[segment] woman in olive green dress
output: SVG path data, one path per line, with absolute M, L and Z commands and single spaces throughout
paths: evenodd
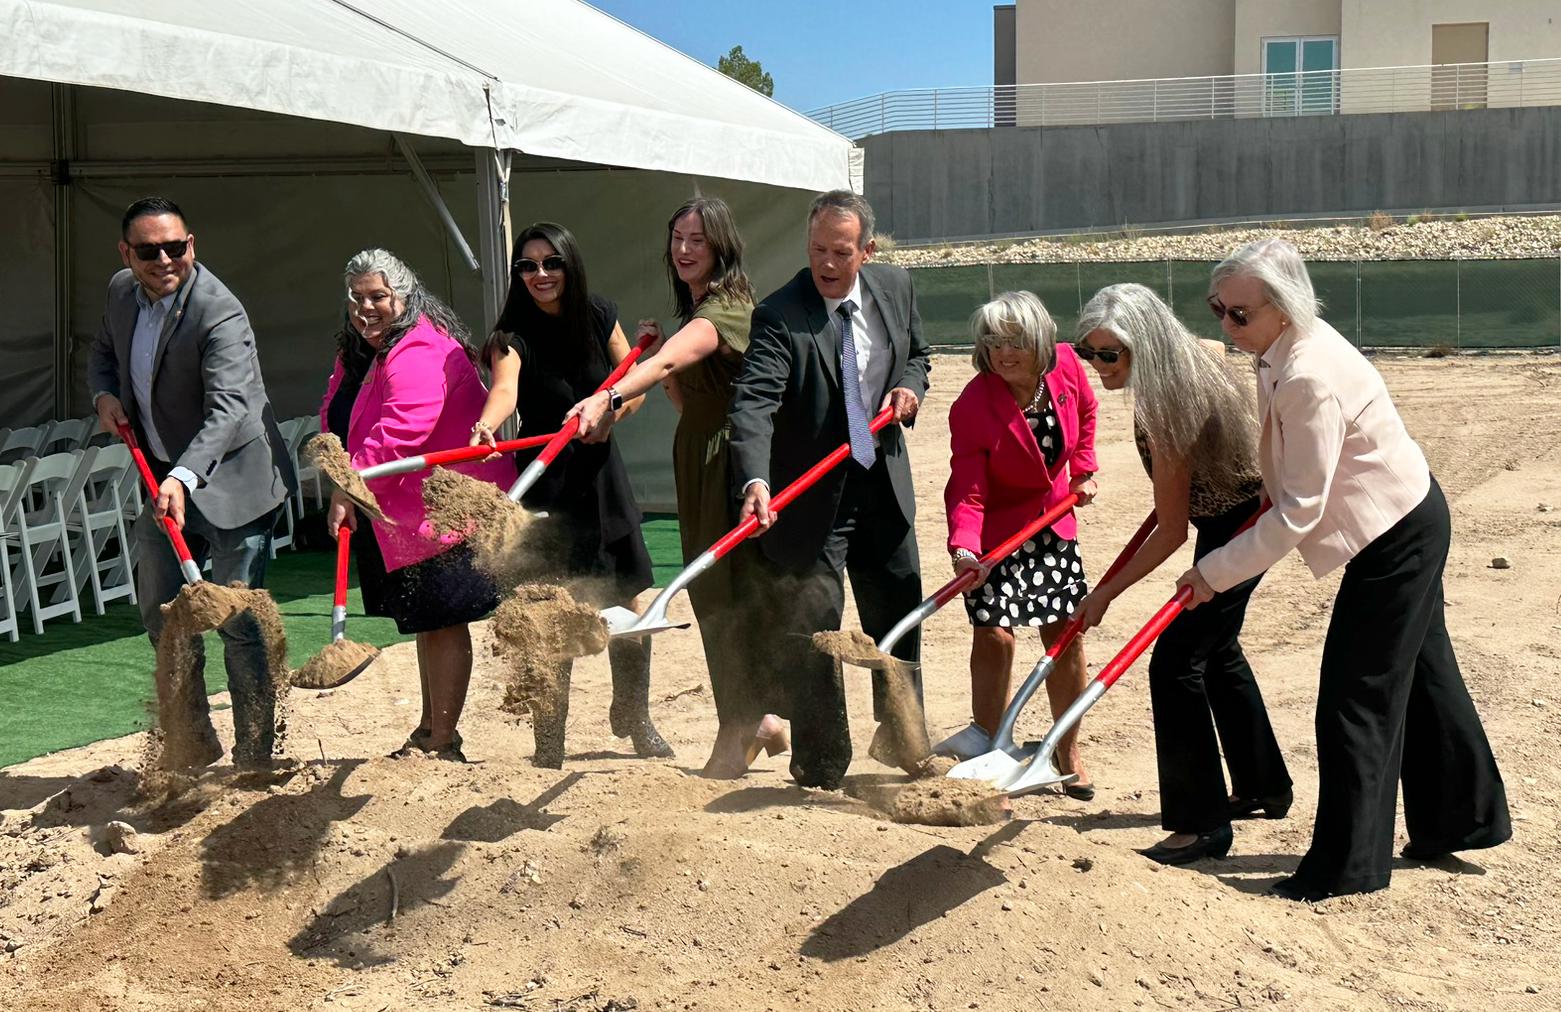
M 681 326 L 654 354 L 635 365 L 616 386 L 578 402 L 568 415 L 581 417 L 581 437 L 586 443 L 606 439 L 612 428 L 614 399 L 632 400 L 660 382 L 681 413 L 674 441 L 674 472 L 684 561 L 689 564 L 736 524 L 736 501 L 728 461 L 729 429 L 727 411 L 734 382 L 747 349 L 753 302 L 753 289 L 742 267 L 742 243 L 729 208 L 719 198 L 697 197 L 686 202 L 669 220 L 665 260 Z M 720 726 L 704 775 L 719 778 L 741 777 L 762 748 L 774 756 L 789 747 L 784 726 L 775 713 L 785 702 L 752 661 L 752 600 L 753 547 L 745 543 L 690 585 L 689 593 L 704 645 Z M 642 320 L 636 338 L 660 330 L 655 320 Z

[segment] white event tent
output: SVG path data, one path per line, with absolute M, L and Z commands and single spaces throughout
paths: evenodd
M 156 193 L 179 201 L 196 236 L 198 256 L 241 297 L 254 323 L 270 394 L 282 418 L 317 409 L 342 317 L 341 265 L 357 249 L 378 244 L 401 255 L 481 333 L 492 323 L 507 287 L 510 227 L 544 219 L 563 222 L 580 238 L 593 290 L 617 300 L 626 332 L 639 318 L 671 315 L 662 255 L 666 216 L 695 190 L 724 197 L 736 211 L 756 287 L 769 291 L 803 264 L 802 216 L 812 192 L 860 182 L 860 153 L 844 138 L 577 0 L 212 0 L 161 6 L 130 0 L 0 0 L 0 229 L 0 362 L 0 425 L 15 427 L 87 413 L 84 366 L 109 276 L 118 268 L 118 218 L 131 199 Z M 669 408 L 656 396 L 648 414 L 619 431 L 638 487 L 650 507 L 670 504 Z

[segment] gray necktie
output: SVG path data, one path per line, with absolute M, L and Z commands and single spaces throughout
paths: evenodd
M 874 465 L 876 456 L 868 416 L 862 400 L 851 316 L 858 307 L 849 299 L 842 302 L 836 311 L 840 318 L 841 346 L 841 374 L 852 458 L 864 468 L 870 469 Z

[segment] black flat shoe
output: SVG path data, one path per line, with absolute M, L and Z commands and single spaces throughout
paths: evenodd
M 1229 818 L 1238 819 L 1255 817 L 1260 811 L 1266 819 L 1283 819 L 1293 805 L 1293 791 L 1287 790 L 1282 793 L 1266 797 L 1250 798 L 1234 798 L 1229 803 Z
M 1280 897 L 1297 902 L 1315 903 L 1327 898 L 1331 895 L 1328 891 L 1307 886 L 1294 876 L 1290 876 L 1275 882 L 1270 888 L 1270 892 Z
M 1087 802 L 1094 799 L 1096 791 L 1094 784 L 1085 784 L 1071 783 L 1064 786 L 1064 790 L 1067 796 L 1074 799 Z
M 1422 862 L 1433 862 L 1450 856 L 1452 852 L 1438 847 L 1427 845 L 1419 845 L 1411 841 L 1401 849 L 1400 856 L 1407 860 Z
M 1223 858 L 1229 851 L 1233 838 L 1231 826 L 1225 825 L 1207 833 L 1199 834 L 1193 842 L 1183 847 L 1169 847 L 1158 845 L 1138 851 L 1143 855 L 1163 865 L 1183 865 L 1205 858 Z

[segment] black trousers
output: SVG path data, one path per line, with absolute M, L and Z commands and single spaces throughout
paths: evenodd
M 1458 665 L 1444 622 L 1442 576 L 1450 542 L 1450 518 L 1444 496 L 1433 477 L 1429 493 L 1419 506 L 1370 544 L 1348 564 L 1337 595 L 1323 653 L 1316 717 L 1319 795 L 1313 839 L 1295 874 L 1298 886 L 1336 894 L 1373 891 L 1389 885 L 1398 783 L 1402 779 L 1406 823 L 1411 841 L 1421 847 L 1448 852 L 1494 846 L 1512 835 L 1503 782 Z
M 1205 833 L 1229 823 L 1225 775 L 1221 763 L 1221 744 L 1230 773 L 1231 791 L 1243 798 L 1268 797 L 1286 792 L 1292 784 L 1256 681 L 1239 641 L 1248 602 L 1262 575 L 1221 593 L 1192 611 L 1183 611 L 1158 638 L 1148 669 L 1156 740 L 1163 826 L 1168 832 Z M 1256 497 L 1217 517 L 1193 519 L 1196 529 L 1195 560 L 1227 544 L 1260 505 Z
M 864 470 L 852 461 L 832 531 L 818 557 L 802 572 L 781 568 L 766 558 L 761 564 L 769 578 L 771 599 L 777 604 L 770 627 L 773 649 L 768 651 L 776 680 L 790 689 L 792 730 L 792 774 L 800 786 L 837 789 L 851 761 L 852 751 L 842 674 L 835 661 L 811 648 L 813 632 L 840 629 L 844 608 L 844 574 L 849 574 L 863 631 L 876 642 L 922 600 L 918 552 L 912 523 L 900 513 L 881 454 L 872 470 Z M 917 629 L 896 644 L 894 656 L 918 664 L 920 639 Z M 881 719 L 886 685 L 881 672 L 872 672 L 875 716 Z M 921 692 L 919 667 L 916 668 L 917 692 Z

